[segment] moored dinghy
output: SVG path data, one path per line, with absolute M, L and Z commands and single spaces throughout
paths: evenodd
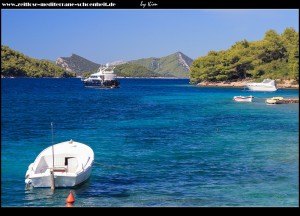
M 51 178 L 53 173 L 54 177 L 55 187 L 73 187 L 86 181 L 90 176 L 94 159 L 94 153 L 92 149 L 88 146 L 82 143 L 76 142 L 72 140 L 60 143 L 48 147 L 41 152 L 37 157 L 34 162 L 30 164 L 26 173 L 25 178 L 25 183 L 34 187 L 52 187 L 52 182 Z
M 252 102 L 252 101 L 254 97 L 252 96 L 234 96 L 233 99 L 234 100 L 238 102 Z

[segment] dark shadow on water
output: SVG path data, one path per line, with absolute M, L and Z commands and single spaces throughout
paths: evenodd
M 71 190 L 76 200 L 76 196 L 89 198 L 94 197 L 106 197 L 122 198 L 130 196 L 130 190 L 132 190 L 132 186 L 138 184 L 139 182 L 136 177 L 134 177 L 122 174 L 114 174 L 106 176 L 91 176 L 88 180 L 81 184 L 71 188 L 57 188 L 53 191 L 49 188 L 32 188 L 25 190 L 24 203 L 25 206 L 61 206 L 65 205 L 65 201 Z
M 130 195 L 130 189 L 134 184 L 138 183 L 138 182 L 136 178 L 124 175 L 121 175 L 117 174 L 119 175 L 105 176 L 92 176 L 90 180 L 85 184 L 80 187 L 75 189 L 77 194 L 80 194 L 81 196 L 92 197 L 129 197 Z
M 25 194 L 24 196 L 25 206 L 44 206 L 53 205 L 53 203 L 64 203 L 66 199 L 70 192 L 71 190 L 73 194 L 76 198 L 77 191 L 79 188 L 84 187 L 88 187 L 90 179 L 90 177 L 88 180 L 80 184 L 75 187 L 66 187 L 68 188 L 60 187 L 54 189 L 56 190 L 51 190 L 51 188 L 35 188 L 31 186 L 32 187 L 26 188 L 25 186 Z

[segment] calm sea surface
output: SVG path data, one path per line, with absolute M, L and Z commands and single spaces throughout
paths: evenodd
M 75 199 L 74 207 L 103 207 L 186 206 L 190 207 L 207 206 L 299 206 L 299 104 L 266 105 L 265 99 L 274 96 L 299 97 L 299 90 L 281 89 L 272 93 L 245 91 L 241 88 L 227 88 L 197 87 L 190 85 L 188 79 L 120 79 L 121 89 L 105 89 L 85 88 L 79 79 L 1 79 L 1 207 L 64 207 L 70 189 L 56 189 L 53 194 L 50 189 L 35 188 L 25 191 L 25 174 L 29 165 L 43 149 L 51 145 L 51 122 L 54 122 L 54 143 L 73 140 L 87 144 L 95 151 L 95 162 L 90 179 L 85 184 L 72 189 Z M 251 95 L 255 97 L 252 103 L 233 102 L 232 97 L 238 95 Z

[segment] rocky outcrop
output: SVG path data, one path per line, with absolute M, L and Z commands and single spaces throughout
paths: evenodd
M 183 65 L 186 69 L 188 71 L 190 70 L 190 66 L 192 65 L 193 60 L 182 53 L 180 52 L 175 53 L 178 55 L 178 59 L 179 63 Z
M 63 68 L 68 71 L 72 72 L 76 72 L 76 69 L 74 64 L 70 65 L 69 64 L 71 63 L 69 63 L 62 58 L 61 57 L 57 59 L 55 63 L 57 65 Z
M 75 72 L 77 75 L 81 75 L 86 72 L 95 72 L 100 66 L 100 64 L 97 64 L 82 57 L 75 54 L 71 54 L 73 55 L 70 57 L 61 57 L 57 58 L 56 62 L 56 66 L 57 65 L 65 69 L 66 70 L 71 72 Z

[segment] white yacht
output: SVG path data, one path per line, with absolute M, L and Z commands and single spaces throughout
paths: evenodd
M 262 82 L 258 83 L 248 83 L 244 86 L 247 88 L 251 91 L 266 91 L 270 92 L 277 91 L 277 89 L 276 85 L 275 80 L 269 79 L 264 79 Z
M 105 65 L 107 66 L 100 66 L 97 72 L 93 74 L 92 74 L 87 78 L 81 79 L 85 86 L 90 87 L 113 88 L 118 88 L 120 84 L 120 82 L 116 79 L 116 75 L 114 72 L 114 67 L 112 67 L 107 64 Z

